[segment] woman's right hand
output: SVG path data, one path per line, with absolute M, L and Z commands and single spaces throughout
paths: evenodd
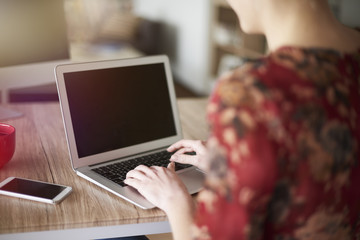
M 181 140 L 171 145 L 167 150 L 167 151 L 172 152 L 177 151 L 171 156 L 170 161 L 176 162 L 184 164 L 190 164 L 195 166 L 201 170 L 205 172 L 207 172 L 207 166 L 204 155 L 205 157 L 207 150 L 205 144 L 205 142 L 198 140 Z M 188 154 L 186 153 L 193 153 L 194 151 L 197 155 Z

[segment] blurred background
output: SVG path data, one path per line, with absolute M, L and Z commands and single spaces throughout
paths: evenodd
M 170 57 L 178 97 L 190 97 L 207 96 L 211 91 L 215 81 L 220 74 L 242 63 L 244 59 L 260 57 L 268 52 L 264 36 L 244 34 L 240 29 L 237 17 L 225 0 L 75 0 L 0 0 L 0 28 L 2 32 L 0 36 L 0 86 L 2 103 L 30 101 L 57 101 L 57 95 L 53 70 L 55 65 L 61 63 L 135 57 L 148 55 L 165 54 Z M 360 0 L 329 0 L 336 16 L 345 24 L 352 27 L 360 27 Z

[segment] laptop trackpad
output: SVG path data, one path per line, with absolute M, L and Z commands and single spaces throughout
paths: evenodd
M 193 168 L 179 173 L 178 175 L 185 185 L 189 193 L 192 194 L 199 192 L 203 187 L 203 182 L 205 178 L 205 177 L 204 173 L 201 172 L 195 168 Z

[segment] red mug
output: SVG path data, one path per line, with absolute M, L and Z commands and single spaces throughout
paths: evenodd
M 15 129 L 13 126 L 6 124 L 0 123 L 0 168 L 2 168 L 6 163 L 10 161 L 15 151 Z

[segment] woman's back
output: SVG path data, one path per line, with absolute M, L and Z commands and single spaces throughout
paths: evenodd
M 360 230 L 357 225 L 360 218 L 360 163 L 360 50 L 351 54 L 344 54 L 331 50 L 315 48 L 311 49 L 284 47 L 274 52 L 264 59 L 247 64 L 222 79 L 217 87 L 209 104 L 209 117 L 213 134 L 209 141 L 211 146 L 210 165 L 211 171 L 206 190 L 200 196 L 200 210 L 198 216 L 200 230 L 206 225 L 213 239 L 241 239 L 243 235 L 269 239 L 352 239 Z

